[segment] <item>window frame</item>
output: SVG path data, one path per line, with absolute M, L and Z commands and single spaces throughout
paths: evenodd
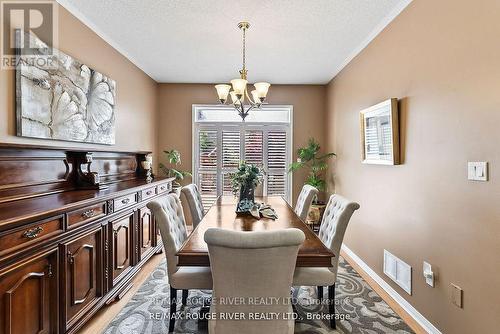
M 244 154 L 244 148 L 241 142 L 245 135 L 245 131 L 250 130 L 254 130 L 263 131 L 263 156 L 264 168 L 268 173 L 268 144 L 267 133 L 278 130 L 286 132 L 286 146 L 287 150 L 286 155 L 287 160 L 285 169 L 287 184 L 284 197 L 286 201 L 290 203 L 293 195 L 293 178 L 292 173 L 288 173 L 288 166 L 292 162 L 293 154 L 293 105 L 263 105 L 260 110 L 253 110 L 249 112 L 265 112 L 266 108 L 277 109 L 287 109 L 289 113 L 289 122 L 209 122 L 205 121 L 201 122 L 196 122 L 196 116 L 199 109 L 212 109 L 217 108 L 235 110 L 232 106 L 225 105 L 203 104 L 192 104 L 192 160 L 193 182 L 198 185 L 199 179 L 197 167 L 200 159 L 199 152 L 199 131 L 204 130 L 210 130 L 217 131 L 217 145 L 218 149 L 217 162 L 217 166 L 221 166 L 221 175 L 228 172 L 232 168 L 222 167 L 223 154 L 220 145 L 222 142 L 222 131 L 231 128 L 240 129 L 240 160 Z M 223 177 L 217 177 L 217 194 L 223 194 Z M 267 182 L 264 182 L 263 189 L 263 193 L 267 195 Z M 209 170 L 200 170 L 209 173 L 214 172 Z M 214 174 L 218 174 L 217 169 Z

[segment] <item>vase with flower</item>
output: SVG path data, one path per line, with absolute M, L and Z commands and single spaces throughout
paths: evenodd
M 249 204 L 253 204 L 255 201 L 255 188 L 262 182 L 264 174 L 263 169 L 255 165 L 247 163 L 244 161 L 242 161 L 235 172 L 230 174 L 231 185 L 233 193 L 239 197 L 237 211 L 242 211 L 238 209 L 245 209 L 242 207 L 240 208 L 240 204 L 246 208 Z

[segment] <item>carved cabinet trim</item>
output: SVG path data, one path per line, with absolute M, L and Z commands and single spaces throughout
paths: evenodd
M 29 145 L 7 144 L 0 143 L 0 333 L 19 334 L 74 334 L 104 305 L 124 295 L 133 277 L 153 254 L 161 250 L 153 215 L 145 207 L 148 202 L 166 194 L 170 191 L 173 178 L 156 178 L 150 181 L 140 164 L 150 152 L 119 152 Z

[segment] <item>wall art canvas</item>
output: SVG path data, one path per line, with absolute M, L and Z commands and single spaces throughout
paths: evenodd
M 103 144 L 115 144 L 115 121 L 116 85 L 115 81 L 60 51 L 55 49 L 50 49 L 39 38 L 16 29 L 17 62 L 16 71 L 16 92 L 17 136 Z M 35 54 L 23 54 L 22 47 L 22 38 L 30 38 L 30 43 L 36 45 Z
M 360 126 L 362 158 L 363 163 L 370 164 L 394 165 L 399 164 L 400 153 L 399 134 L 398 107 L 396 98 L 392 98 L 364 110 L 360 111 Z

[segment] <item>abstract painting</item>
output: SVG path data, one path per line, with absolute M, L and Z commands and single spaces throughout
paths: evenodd
M 17 136 L 102 144 L 115 145 L 115 120 L 116 82 L 59 50 L 48 48 L 42 40 L 16 29 L 16 44 L 18 48 L 16 72 L 16 92 Z M 30 43 L 36 46 L 36 54 L 24 55 L 21 47 L 23 38 L 30 38 Z

